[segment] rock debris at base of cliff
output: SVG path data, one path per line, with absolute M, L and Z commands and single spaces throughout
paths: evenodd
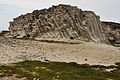
M 75 44 L 57 43 L 47 43 L 47 41 L 45 42 L 30 40 L 13 39 L 9 38 L 0 37 L 0 63 L 14 63 L 27 60 L 34 60 L 45 61 L 49 60 L 50 61 L 67 62 L 76 62 L 80 64 L 85 64 L 85 63 L 89 64 L 104 65 L 112 65 L 117 62 L 120 62 L 120 51 L 118 47 L 110 46 L 112 45 L 102 44 L 98 44 L 91 42 L 79 42 L 79 44 Z

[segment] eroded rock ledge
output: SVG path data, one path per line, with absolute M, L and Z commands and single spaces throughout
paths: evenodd
M 80 9 L 75 6 L 65 5 L 61 4 L 57 6 L 53 6 L 48 9 L 36 10 L 31 13 L 28 13 L 24 15 L 22 15 L 16 18 L 11 22 L 10 23 L 9 29 L 12 36 L 21 37 L 27 36 L 28 37 L 35 37 L 49 39 L 47 38 L 54 39 L 66 38 L 73 39 L 78 39 L 82 40 L 93 41 L 99 43 L 109 43 L 108 39 L 106 35 L 105 30 L 102 25 L 99 19 L 100 17 L 95 14 L 94 12 L 90 11 L 84 11 Z
M 108 41 L 109 40 L 111 44 L 115 45 L 119 45 L 120 47 L 120 24 L 119 23 L 111 22 L 102 22 L 102 24 L 105 28 L 105 31 L 108 37 Z

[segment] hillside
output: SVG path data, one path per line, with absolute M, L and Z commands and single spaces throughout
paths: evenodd
M 31 13 L 29 13 L 19 16 L 15 18 L 10 22 L 9 31 L 4 31 L 0 32 L 0 80 L 120 80 L 120 25 L 119 23 L 111 22 L 100 21 L 100 17 L 97 15 L 92 11 L 85 11 L 75 6 L 60 4 L 60 5 L 49 7 L 51 8 L 39 10 L 35 10 Z
M 108 38 L 107 37 L 105 33 L 104 27 L 102 25 L 100 20 L 98 19 L 101 18 L 94 13 L 95 12 L 89 11 L 84 11 L 80 9 L 75 6 L 65 5 L 61 4 L 59 5 L 50 7 L 49 9 L 36 10 L 31 13 L 28 13 L 24 15 L 22 15 L 16 18 L 14 18 L 12 22 L 10 22 L 9 30 L 10 30 L 12 36 L 17 37 L 26 37 L 24 36 L 31 37 L 35 37 L 45 39 L 59 39 L 63 38 L 72 39 L 77 39 L 87 41 L 91 41 L 99 43 L 105 43 L 109 44 Z
M 77 41 L 70 40 L 66 41 L 65 40 L 61 41 L 45 40 L 37 40 L 39 41 L 33 40 L 19 39 L 15 39 L 0 37 L 0 63 L 9 63 L 22 61 L 27 60 L 38 60 L 43 61 L 48 60 L 52 61 L 69 62 L 76 62 L 80 64 L 84 63 L 102 65 L 109 65 L 117 63 L 115 62 L 120 62 L 120 51 L 118 47 L 110 46 L 112 45 L 102 44 L 98 44 L 91 42 L 85 42 L 77 40 Z
M 113 45 L 116 46 L 120 47 L 120 24 L 119 23 L 111 22 L 102 22 L 103 27 L 104 26 L 106 34 L 108 37 L 109 42 Z

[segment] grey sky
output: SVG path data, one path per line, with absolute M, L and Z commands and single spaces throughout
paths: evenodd
M 80 8 L 84 10 L 89 10 L 93 11 L 102 18 L 100 19 L 106 21 L 110 21 L 119 22 L 120 20 L 120 0 L 0 0 L 0 30 L 2 30 L 7 29 L 9 25 L 9 21 L 10 21 L 14 18 L 22 14 L 29 13 L 27 12 L 32 12 L 33 10 L 45 8 L 51 7 L 52 5 L 65 4 L 69 4 L 74 6 L 78 6 Z

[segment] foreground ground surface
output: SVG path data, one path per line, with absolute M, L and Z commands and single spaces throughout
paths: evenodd
M 116 63 L 116 66 L 108 66 L 108 67 L 96 65 L 88 65 L 86 64 L 80 65 L 73 62 L 69 63 L 61 62 L 48 62 L 32 61 L 25 61 L 23 62 L 16 63 L 12 64 L 2 65 L 0 67 L 0 80 L 120 80 L 120 63 Z M 113 69 L 113 70 L 109 72 L 106 70 L 111 70 L 109 69 Z
M 105 65 L 111 65 L 117 62 L 120 62 L 120 48 L 111 46 L 110 45 L 102 44 L 98 44 L 90 42 L 79 42 L 75 43 L 58 41 L 49 41 L 45 40 L 39 41 L 29 40 L 13 39 L 0 37 L 0 63 L 11 63 L 18 62 L 26 60 L 35 60 L 46 61 L 50 60 L 51 61 L 68 62 L 76 62 L 82 64 L 88 63 L 88 64 Z

